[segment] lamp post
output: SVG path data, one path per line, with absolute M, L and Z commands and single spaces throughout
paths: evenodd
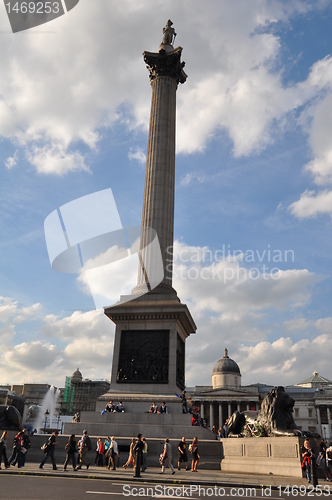
M 46 427 L 47 419 L 49 415 L 50 414 L 48 409 L 47 409 L 44 414 L 45 415 L 44 430 L 44 435 L 46 432 Z
M 61 417 L 62 409 L 62 401 L 61 403 L 60 401 L 58 410 L 57 425 L 57 430 L 59 430 L 59 425 Z M 61 435 L 62 433 L 62 425 L 61 427 Z

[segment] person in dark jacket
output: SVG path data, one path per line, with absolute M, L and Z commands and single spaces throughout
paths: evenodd
M 21 451 L 23 443 L 23 431 L 21 431 L 15 435 L 13 443 L 13 449 L 11 455 L 8 460 L 9 464 L 13 466 L 15 466 L 17 462 L 19 468 L 20 467 L 22 466 L 22 455 Z
M 27 453 L 29 449 L 31 446 L 31 442 L 28 436 L 27 431 L 26 429 L 23 429 L 22 441 L 21 458 L 21 465 L 23 466 L 25 465 Z
M 7 443 L 8 431 L 4 430 L 6 431 L 3 431 L 2 436 L 0 439 L 0 470 L 1 468 L 1 464 L 2 458 L 3 458 L 5 469 L 10 468 L 10 466 L 7 459 L 6 449 L 7 447 Z
M 77 446 L 75 436 L 75 434 L 72 434 L 69 438 L 68 442 L 65 447 L 67 453 L 63 469 L 65 471 L 67 470 L 67 466 L 70 460 L 72 461 L 73 470 L 76 471 L 76 460 Z
M 55 461 L 54 454 L 55 446 L 59 443 L 56 441 L 58 437 L 58 431 L 55 431 L 49 438 L 47 444 L 47 446 L 44 459 L 42 461 L 39 466 L 41 470 L 47 459 L 50 457 L 52 462 L 53 470 L 57 470 L 56 462 Z

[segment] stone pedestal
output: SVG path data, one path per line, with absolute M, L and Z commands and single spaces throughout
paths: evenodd
M 113 307 L 105 309 L 105 313 L 116 325 L 110 392 L 98 399 L 104 401 L 108 399 L 135 402 L 138 411 L 147 411 L 153 399 L 158 406 L 163 401 L 172 406 L 172 412 L 182 412 L 181 400 L 175 395 L 181 393 L 185 384 L 185 339 L 196 330 L 196 326 L 186 305 L 182 304 L 176 296 L 149 293 L 130 301 L 120 302 Z
M 263 437 L 258 439 L 252 438 L 230 438 L 222 440 L 222 452 L 223 458 L 221 462 L 221 472 L 242 473 L 271 474 L 279 476 L 285 476 L 302 478 L 302 473 L 301 464 L 302 460 L 301 455 L 301 447 L 305 438 L 293 437 Z

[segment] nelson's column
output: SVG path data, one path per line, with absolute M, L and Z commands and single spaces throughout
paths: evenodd
M 154 399 L 158 402 L 165 400 L 172 411 L 181 412 L 181 404 L 175 393 L 181 392 L 185 384 L 185 341 L 188 336 L 196 331 L 196 326 L 186 305 L 181 303 L 172 285 L 174 213 L 175 168 L 176 91 L 179 83 L 185 83 L 187 76 L 183 69 L 184 64 L 181 60 L 182 47 L 173 48 L 173 42 L 176 34 L 169 19 L 163 31 L 163 39 L 158 52 L 144 52 L 143 57 L 149 71 L 152 95 L 148 143 L 140 247 L 140 262 L 137 285 L 132 292 L 135 300 L 121 300 L 113 307 L 105 308 L 105 313 L 116 325 L 110 392 L 101 397 L 104 401 L 108 398 L 124 401 L 129 411 L 147 411 L 147 403 Z M 159 273 L 154 269 L 159 266 L 150 242 L 156 231 L 160 245 L 163 279 L 157 279 Z

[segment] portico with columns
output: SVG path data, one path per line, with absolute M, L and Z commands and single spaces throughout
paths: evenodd
M 191 398 L 192 406 L 198 410 L 202 418 L 206 420 L 211 429 L 213 425 L 217 428 L 224 424 L 228 417 L 236 411 L 260 411 L 260 396 L 258 388 L 255 386 L 241 387 L 241 374 L 239 366 L 234 360 L 229 357 L 227 348 L 225 348 L 223 358 L 219 359 L 214 366 L 212 373 L 212 386 L 196 386 L 194 390 L 188 390 L 188 396 Z

